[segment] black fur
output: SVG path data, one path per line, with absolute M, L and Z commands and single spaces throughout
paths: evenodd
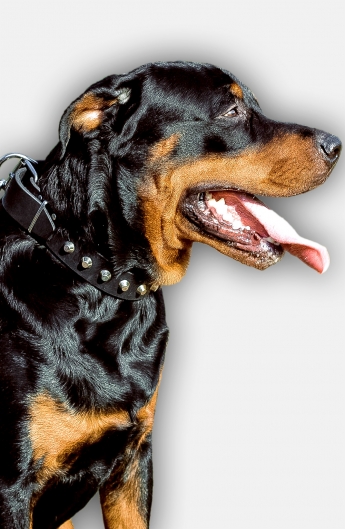
M 1 274 L 0 320 L 1 380 L 0 527 L 6 529 L 29 529 L 31 512 L 34 529 L 55 529 L 81 509 L 98 489 L 115 488 L 126 482 L 127 450 L 142 433 L 137 414 L 150 400 L 158 384 L 168 334 L 161 289 L 136 302 L 121 301 L 103 294 L 65 268 L 42 244 L 24 231 L 0 208 Z M 262 145 L 287 130 L 303 135 L 313 135 L 316 131 L 296 125 L 278 124 L 265 118 L 253 94 L 229 73 L 213 66 L 187 63 L 162 63 L 144 66 L 126 75 L 112 75 L 88 89 L 106 101 L 114 99 L 124 89 L 130 89 L 129 101 L 104 108 L 102 121 L 98 127 L 87 132 L 70 127 L 76 102 L 64 113 L 60 128 L 60 142 L 40 168 L 40 184 L 43 196 L 56 214 L 58 228 L 67 239 L 85 241 L 112 261 L 114 273 L 140 269 L 147 281 L 155 281 L 156 263 L 144 231 L 144 221 L 137 191 L 138 185 L 145 177 L 145 166 L 152 146 L 183 128 L 184 133 L 172 155 L 176 163 L 213 153 L 234 156 L 251 146 Z M 34 397 L 45 393 L 77 414 L 93 411 L 105 414 L 113 410 L 127 410 L 132 426 L 121 429 L 111 429 L 96 441 L 79 446 L 62 456 L 60 468 L 69 468 L 67 473 L 53 475 L 42 487 L 36 479 L 44 461 L 34 460 L 30 431 L 30 406 Z M 138 512 L 148 527 L 152 487 L 151 438 L 149 434 L 141 445 L 137 457 L 139 478 L 142 488 L 138 502 Z M 231 121 L 217 120 L 236 100 L 228 88 L 234 81 L 242 87 L 246 119 L 238 116 Z M 51 436 L 58 425 L 52 425 Z

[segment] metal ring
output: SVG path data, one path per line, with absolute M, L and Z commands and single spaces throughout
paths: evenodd
M 37 173 L 32 164 L 33 163 L 37 163 L 37 161 L 26 156 L 22 154 L 16 153 L 9 153 L 0 158 L 0 168 L 3 163 L 9 159 L 13 158 L 17 158 L 21 160 L 22 161 L 24 165 L 26 165 L 34 177 L 35 182 L 36 184 L 38 180 L 38 176 Z

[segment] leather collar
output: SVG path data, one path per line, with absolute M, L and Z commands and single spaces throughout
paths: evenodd
M 150 286 L 140 278 L 140 272 L 127 271 L 117 276 L 113 276 L 111 262 L 102 255 L 95 251 L 85 250 L 79 241 L 66 240 L 57 232 L 56 217 L 51 211 L 48 202 L 43 199 L 38 183 L 37 174 L 32 164 L 36 162 L 22 155 L 7 155 L 0 159 L 0 165 L 10 157 L 20 157 L 21 161 L 16 169 L 7 181 L 0 181 L 0 187 L 6 191 L 1 201 L 5 211 L 29 233 L 40 240 L 61 262 L 86 281 L 102 292 L 119 299 L 135 301 L 145 297 L 150 291 Z M 26 184 L 23 183 L 24 176 Z

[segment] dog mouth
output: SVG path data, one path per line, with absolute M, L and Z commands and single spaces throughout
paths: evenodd
M 299 236 L 289 223 L 268 207 L 256 197 L 247 193 L 230 189 L 216 190 L 210 190 L 198 191 L 192 191 L 185 199 L 183 209 L 185 214 L 192 223 L 205 234 L 238 250 L 250 257 L 249 263 L 262 269 L 278 262 L 286 251 L 297 257 L 306 264 L 320 273 L 324 273 L 329 265 L 329 256 L 326 248 L 314 242 Z

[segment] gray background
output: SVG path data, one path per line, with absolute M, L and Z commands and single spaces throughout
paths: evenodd
M 345 525 L 344 332 L 344 155 L 330 179 L 320 188 L 306 195 L 287 199 L 269 199 L 265 202 L 291 222 L 299 234 L 328 246 L 333 264 L 323 277 L 290 256 L 264 273 L 247 268 L 205 246 L 195 245 L 187 275 L 178 285 L 164 289 L 171 335 L 157 410 L 154 437 L 155 482 L 151 529 L 178 529 L 225 527 L 240 529 L 343 529 Z M 1 52 L 1 153 L 17 151 L 42 159 L 57 141 L 58 120 L 66 106 L 90 84 L 111 73 L 122 73 L 148 61 L 180 59 L 214 63 L 232 71 L 255 92 L 265 113 L 274 119 L 299 122 L 331 132 L 344 139 L 344 2 L 248 0 L 241 3 L 216 0 L 209 2 L 108 1 L 66 1 L 12 0 L 1 6 L 0 48 Z M 96 497 L 74 520 L 76 529 L 97 529 L 103 527 Z

